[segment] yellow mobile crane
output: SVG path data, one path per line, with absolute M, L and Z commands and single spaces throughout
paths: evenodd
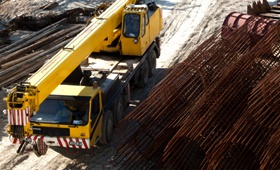
M 27 144 L 32 144 L 35 152 L 37 156 L 44 155 L 47 151 L 48 146 L 55 146 L 69 148 L 88 149 L 93 146 L 98 142 L 104 144 L 109 143 L 112 137 L 113 126 L 117 124 L 123 116 L 123 111 L 129 100 L 130 92 L 130 86 L 135 85 L 139 87 L 144 87 L 149 79 L 154 73 L 156 65 L 156 59 L 160 54 L 160 45 L 158 36 L 162 28 L 162 14 L 161 9 L 155 3 L 143 4 L 137 4 L 137 0 L 117 0 L 100 15 L 92 19 L 87 27 L 36 72 L 24 82 L 14 87 L 4 100 L 6 101 L 8 113 L 8 126 L 7 131 L 13 138 L 13 143 L 19 143 L 18 153 L 22 152 Z

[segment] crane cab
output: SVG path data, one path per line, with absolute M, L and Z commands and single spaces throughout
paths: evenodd
M 111 23 L 109 23 L 107 28 L 102 31 L 108 32 L 108 36 L 104 39 L 102 43 L 97 45 L 93 51 L 94 53 L 98 53 L 102 52 L 107 53 L 118 53 L 122 56 L 137 56 L 142 57 L 152 43 L 155 40 L 163 26 L 162 19 L 162 13 L 161 8 L 154 3 L 150 3 L 146 4 L 137 5 L 133 4 L 127 5 L 121 13 L 120 20 L 121 18 L 121 23 L 115 27 L 113 26 L 115 21 Z M 95 20 L 102 20 L 102 18 L 95 18 Z
M 160 8 L 154 4 L 143 4 L 141 5 L 130 5 L 124 10 L 122 18 L 122 26 L 120 42 L 121 44 L 121 54 L 124 55 L 142 56 L 146 51 L 151 44 L 155 39 L 162 27 L 162 16 Z

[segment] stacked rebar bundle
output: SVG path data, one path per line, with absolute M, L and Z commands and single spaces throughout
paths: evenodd
M 248 105 L 242 115 L 232 128 L 224 137 L 220 144 L 215 147 L 211 154 L 211 164 L 207 167 L 210 169 L 214 167 L 218 167 L 215 169 L 279 169 L 280 165 L 279 153 L 280 145 L 280 100 L 279 102 L 280 96 L 279 90 L 280 86 L 280 67 L 270 70 L 263 80 L 261 80 L 253 90 L 248 100 Z
M 35 71 L 43 65 L 45 61 L 49 59 L 56 53 L 61 49 L 75 36 L 84 28 L 84 25 L 78 24 L 68 24 L 66 19 L 63 19 L 39 31 L 34 33 L 29 36 L 1 49 L 0 50 L 0 87 L 5 87 L 9 85 L 14 83 L 18 83 L 19 81 L 28 77 L 30 73 Z
M 278 35 L 280 29 L 278 23 L 271 26 L 270 31 L 257 41 L 247 29 L 256 21 L 252 20 L 240 28 L 224 34 L 227 37 L 222 37 L 219 31 L 201 45 L 183 62 L 173 67 L 162 81 L 150 94 L 148 98 L 144 101 L 120 123 L 116 130 L 115 140 L 118 146 L 114 162 L 121 169 L 241 169 L 245 167 L 249 169 L 259 168 L 261 160 L 251 156 L 254 152 L 243 157 L 242 161 L 237 162 L 231 161 L 225 161 L 226 154 L 232 151 L 231 155 L 240 155 L 240 150 L 232 148 L 231 134 L 244 134 L 242 140 L 249 136 L 251 128 L 242 128 L 236 129 L 237 123 L 242 120 L 246 122 L 253 119 L 246 120 L 252 107 L 261 107 L 258 98 L 263 98 L 253 93 L 262 81 L 268 80 L 268 73 L 278 65 L 280 48 Z M 273 150 L 273 144 L 279 142 L 279 138 L 269 139 L 272 135 L 257 136 L 258 141 L 265 140 L 269 141 L 259 155 L 278 155 Z M 278 103 L 264 106 L 260 114 L 267 114 L 279 107 L 279 94 L 273 101 Z M 273 167 L 280 167 L 275 165 L 280 163 L 274 160 L 264 156 L 266 162 L 273 162 Z M 249 151 L 251 146 L 241 145 Z M 275 116 L 279 119 L 279 112 L 272 118 L 276 121 Z M 279 86 L 279 81 L 275 81 L 275 88 Z M 263 130 L 264 133 L 270 133 L 268 128 Z M 267 96 L 267 100 L 271 100 L 271 96 Z M 279 126 L 274 130 L 279 132 Z M 259 24 L 260 28 L 266 24 Z
M 85 28 L 90 15 L 95 12 L 95 8 L 76 8 L 68 10 L 55 12 L 49 10 L 59 5 L 57 2 L 44 2 L 40 8 L 34 8 L 33 14 L 26 14 L 17 16 L 5 24 L 8 28 L 2 31 L 2 33 L 10 33 L 6 31 L 27 30 L 36 31 L 29 35 L 19 36 L 17 36 L 21 39 L 9 45 L 2 46 L 1 39 L 3 39 L 4 35 L 0 38 L 0 56 L 0 87 L 14 86 L 14 84 L 24 81 L 34 72 L 38 69 L 49 59 L 53 56 L 75 37 L 80 32 Z M 1 27 L 0 29 L 0 34 L 1 36 Z M 0 28 L 2 25 L 0 22 Z

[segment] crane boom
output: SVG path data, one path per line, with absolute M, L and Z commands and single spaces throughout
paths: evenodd
M 91 52 L 107 38 L 109 42 L 112 41 L 113 33 L 114 29 L 121 24 L 122 12 L 125 6 L 135 2 L 135 0 L 118 0 L 106 10 L 98 17 L 94 18 L 88 26 L 69 43 L 61 50 L 50 60 L 34 74 L 26 81 L 37 88 L 38 94 L 36 105 L 40 105 L 44 100 L 75 68 L 86 58 L 91 54 Z

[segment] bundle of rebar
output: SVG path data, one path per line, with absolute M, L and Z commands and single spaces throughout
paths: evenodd
M 275 133 L 280 130 L 276 124 L 280 122 L 276 120 L 280 118 L 279 109 L 279 96 L 266 95 L 266 100 L 277 103 L 270 104 L 257 102 L 259 100 L 265 101 L 262 96 L 257 94 L 260 83 L 268 81 L 273 82 L 269 78 L 274 69 L 279 67 L 280 48 L 279 43 L 279 36 L 280 25 L 277 23 L 271 26 L 268 32 L 257 39 L 252 39 L 253 33 L 248 31 L 248 24 L 254 24 L 253 20 L 239 28 L 221 36 L 221 31 L 216 33 L 192 52 L 185 61 L 171 68 L 169 72 L 161 82 L 139 106 L 122 120 L 116 129 L 114 139 L 117 145 L 117 152 L 112 162 L 120 169 L 242 169 L 254 169 L 261 166 L 262 160 L 269 166 L 280 169 L 278 160 L 264 155 L 278 156 L 273 149 L 275 143 L 279 143 L 279 135 L 255 135 L 255 142 L 268 141 L 261 150 L 258 150 L 260 144 L 255 146 L 253 141 L 246 145 L 239 141 L 250 139 L 252 126 L 245 126 L 244 122 L 249 122 L 253 119 L 249 117 L 251 108 L 263 107 L 259 114 L 268 115 L 268 111 L 272 116 L 267 118 L 270 123 L 275 120 Z M 230 156 L 236 156 L 242 154 L 242 148 L 247 149 L 249 154 L 243 155 L 242 161 L 233 162 L 237 159 L 226 159 L 227 155 L 231 150 Z M 279 86 L 279 81 L 274 81 L 274 85 L 270 91 L 276 93 Z M 262 129 L 262 133 L 270 134 L 270 128 Z M 243 134 L 240 138 L 229 138 L 236 134 Z M 240 144 L 241 148 L 234 149 L 234 142 Z M 266 92 L 265 88 L 259 92 Z M 256 151 L 260 152 L 254 157 Z M 264 23 L 257 26 L 265 26 Z M 233 140 L 238 139 L 239 143 Z
M 251 93 L 247 103 L 248 105 L 242 115 L 231 129 L 215 147 L 211 152 L 211 158 L 209 161 L 208 169 L 215 167 L 219 169 L 279 169 L 280 165 L 279 153 L 280 149 L 280 100 L 280 95 L 279 91 L 280 87 L 280 67 L 271 69 L 264 78 L 264 79 L 260 81 Z
M 18 28 L 31 30 L 35 30 L 37 31 L 15 42 L 0 49 L 0 87 L 5 88 L 9 87 L 26 80 L 29 76 L 41 67 L 46 61 L 52 57 L 76 36 L 80 32 L 86 27 L 87 22 L 89 22 L 89 14 L 95 12 L 95 8 L 75 8 L 62 12 L 57 12 L 60 14 L 54 14 L 50 11 L 41 15 L 29 16 L 19 16 L 15 18 L 9 23 L 10 27 L 9 30 L 19 29 Z M 48 10 L 57 6 L 57 2 L 47 2 L 39 9 Z M 43 21 L 47 19 L 47 23 Z M 109 3 L 104 6 L 110 5 Z M 28 27 L 33 27 L 33 29 Z
M 69 24 L 65 18 L 61 20 L 52 24 L 45 28 L 26 37 L 10 45 L 0 49 L 0 87 L 6 87 L 14 83 L 18 83 L 22 80 L 26 79 L 29 75 L 31 73 L 35 71 L 39 68 L 49 59 L 56 53 L 65 46 L 68 42 L 82 30 L 85 26 L 81 24 Z

